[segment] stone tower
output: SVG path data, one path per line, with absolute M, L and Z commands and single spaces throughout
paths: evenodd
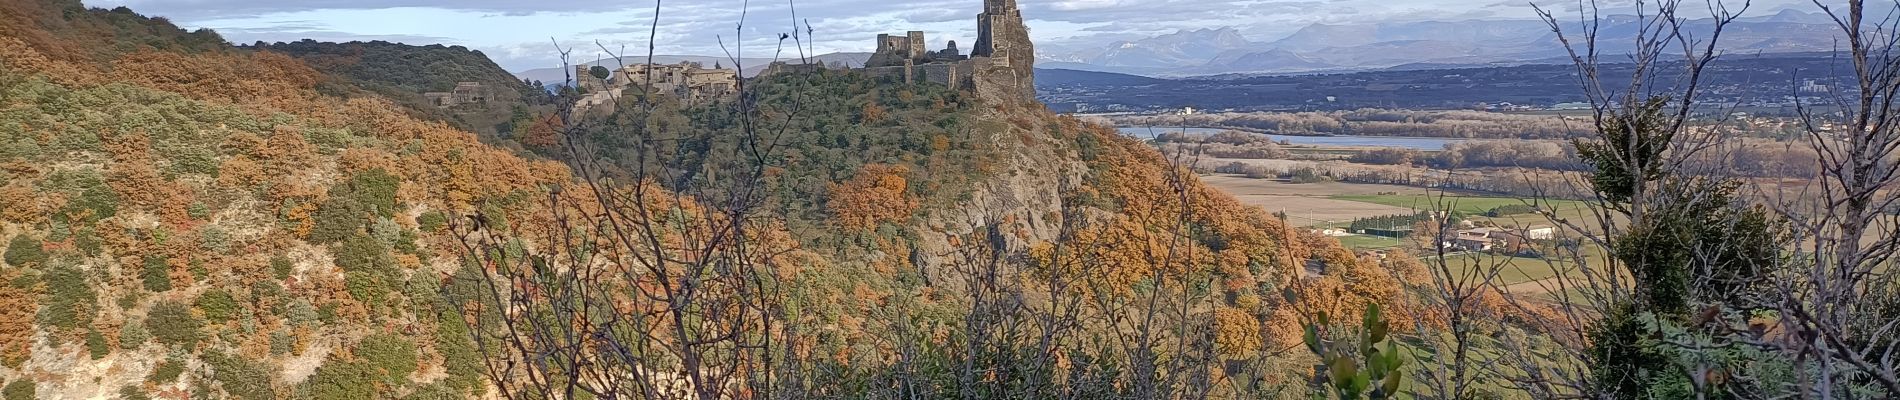
M 1015 0 L 985 0 L 984 11 L 978 15 L 978 39 L 971 54 L 971 58 L 988 57 L 990 65 L 978 67 L 986 71 L 980 79 L 987 82 L 979 82 L 979 90 L 986 84 L 1005 87 L 1017 91 L 1016 95 L 1024 99 L 1034 99 L 1035 93 L 1033 80 L 1034 56 L 1033 44 L 1029 38 L 1028 31 Z

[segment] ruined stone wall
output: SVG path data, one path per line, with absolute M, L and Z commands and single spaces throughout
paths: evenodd
M 977 69 L 976 88 L 980 95 L 997 99 L 1012 97 L 1025 100 L 1033 100 L 1035 95 L 1033 74 L 1034 64 L 1034 47 L 1028 35 L 1028 30 L 1014 0 L 986 0 L 984 12 L 978 16 L 979 38 L 971 56 L 972 60 L 986 60 Z
M 972 84 L 971 78 L 978 66 L 970 61 L 953 63 L 939 63 L 903 66 L 874 67 L 861 69 L 862 73 L 874 78 L 885 79 L 912 84 L 925 82 L 939 84 L 958 89 L 969 89 Z

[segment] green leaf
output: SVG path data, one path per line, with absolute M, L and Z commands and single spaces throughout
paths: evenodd
M 1402 378 L 1402 374 L 1388 374 L 1385 378 L 1379 391 L 1387 396 L 1389 396 L 1396 394 L 1399 388 Z
M 1351 359 L 1341 357 L 1333 359 L 1329 371 L 1334 386 L 1344 391 L 1349 388 L 1354 376 L 1358 375 L 1357 367 Z
M 1358 398 L 1360 394 L 1370 387 L 1370 381 L 1368 376 L 1363 374 L 1355 374 L 1352 379 L 1350 390 L 1351 398 Z
M 1304 327 L 1303 341 L 1309 349 L 1312 352 L 1317 355 L 1324 355 L 1320 344 L 1316 327 L 1311 326 Z

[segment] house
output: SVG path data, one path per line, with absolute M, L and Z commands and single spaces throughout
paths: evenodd
M 1555 228 L 1548 226 L 1532 226 L 1522 230 L 1524 237 L 1531 240 L 1550 240 L 1555 239 Z
M 1476 233 L 1468 231 L 1461 231 L 1450 241 L 1452 247 L 1469 251 L 1487 251 L 1492 249 L 1496 241 L 1485 233 Z

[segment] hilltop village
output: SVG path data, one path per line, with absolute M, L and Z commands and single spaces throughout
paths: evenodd
M 1025 102 L 1034 100 L 1034 48 L 1015 0 L 984 0 L 983 12 L 977 15 L 978 39 L 968 55 L 963 54 L 955 41 L 949 41 L 943 50 L 929 51 L 924 31 L 910 31 L 902 35 L 880 34 L 876 39 L 876 51 L 862 67 L 847 70 L 905 84 L 928 82 L 972 92 L 990 101 Z M 773 63 L 755 78 L 740 78 L 736 70 L 719 67 L 705 68 L 701 63 L 685 62 L 674 64 L 637 64 L 620 67 L 605 78 L 594 76 L 587 65 L 575 66 L 574 75 L 584 95 L 576 104 L 576 110 L 584 112 L 611 103 L 628 89 L 639 89 L 691 103 L 709 101 L 736 95 L 740 79 L 767 79 L 777 74 L 810 73 L 831 68 L 817 62 L 795 63 L 782 61 Z

